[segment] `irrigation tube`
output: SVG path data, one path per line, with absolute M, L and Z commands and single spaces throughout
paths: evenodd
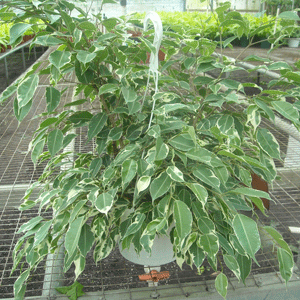
M 224 57 L 234 64 L 245 68 L 246 69 L 252 69 L 256 68 L 256 66 L 249 63 L 243 62 L 238 61 L 231 57 L 224 55 L 222 55 Z M 276 79 L 282 78 L 281 77 L 278 73 L 261 68 L 257 68 L 256 71 L 263 74 L 273 78 Z M 211 54 L 216 57 L 221 57 L 221 55 L 222 54 L 216 53 Z M 283 79 L 283 81 L 288 81 L 285 79 Z

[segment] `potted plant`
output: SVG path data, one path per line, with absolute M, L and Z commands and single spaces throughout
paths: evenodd
M 142 63 L 147 60 L 147 53 L 156 53 L 158 44 L 153 43 L 156 33 L 152 31 L 140 37 L 138 44 L 128 33 L 131 27 L 128 17 L 104 19 L 97 15 L 97 23 L 91 22 L 88 15 L 74 4 L 63 0 L 39 2 L 13 0 L 5 3 L 7 9 L 22 6 L 23 14 L 11 15 L 16 24 L 11 28 L 11 45 L 16 45 L 24 32 L 30 28 L 30 16 L 41 19 L 47 26 L 45 31 L 37 33 L 32 43 L 56 47 L 50 55 L 48 67 L 38 72 L 37 64 L 22 78 L 2 94 L 0 103 L 16 93 L 14 108 L 16 118 L 21 122 L 30 110 L 40 74 L 49 74 L 50 82 L 45 95 L 47 110 L 42 116 L 43 121 L 33 137 L 30 147 L 33 164 L 47 164 L 41 177 L 25 194 L 20 210 L 27 210 L 37 206 L 42 213 L 21 226 L 18 233 L 25 233 L 18 241 L 14 250 L 14 271 L 25 258 L 24 267 L 14 286 L 15 299 L 22 299 L 30 272 L 50 253 L 54 253 L 63 246 L 65 255 L 64 272 L 74 263 L 76 279 L 84 269 L 86 254 L 92 250 L 96 262 L 108 256 L 115 246 L 121 244 L 122 249 L 133 248 L 138 253 L 144 251 L 150 253 L 153 242 L 157 236 L 167 236 L 172 245 L 174 257 L 179 265 L 185 262 L 200 268 L 205 258 L 214 270 L 220 269 L 218 257 L 222 255 L 226 265 L 244 282 L 261 244 L 256 220 L 243 212 L 252 212 L 255 217 L 254 205 L 266 213 L 261 197 L 271 200 L 268 193 L 251 188 L 253 173 L 270 183 L 277 177 L 274 159 L 280 159 L 279 146 L 273 135 L 266 129 L 258 127 L 263 116 L 273 122 L 275 113 L 283 116 L 299 127 L 299 105 L 285 101 L 286 91 L 255 95 L 242 100 L 237 96 L 245 87 L 253 84 L 222 78 L 222 73 L 235 69 L 231 61 L 212 55 L 218 43 L 204 38 L 195 39 L 183 34 L 165 31 L 161 49 L 166 54 L 157 71 Z M 272 227 L 264 227 L 276 245 L 281 275 L 287 282 L 292 275 L 293 257 L 290 248 Z M 67 91 L 57 89 L 58 82 L 69 82 L 72 72 L 77 76 L 73 83 L 78 98 L 61 108 L 60 98 Z M 95 144 L 89 152 L 77 153 L 71 146 L 79 138 Z M 217 291 L 225 298 L 227 287 L 227 276 L 221 271 L 216 280 Z M 226 26 L 236 14 L 226 14 L 228 3 L 218 8 L 217 15 Z M 284 65 L 277 65 L 283 75 L 298 88 L 299 84 L 292 70 L 281 71 Z M 28 197 L 37 186 L 41 189 L 40 196 L 34 201 Z M 204 74 L 211 70 L 221 70 L 221 75 L 214 79 Z M 239 26 L 249 26 L 239 14 Z M 44 209 L 52 212 L 52 218 L 42 215 Z M 106 27 L 106 34 L 100 31 L 98 25 Z M 78 10 L 83 16 L 73 17 Z M 28 25 L 21 21 L 29 17 Z M 102 4 L 114 1 L 103 0 Z M 225 45 L 218 41 L 221 48 Z

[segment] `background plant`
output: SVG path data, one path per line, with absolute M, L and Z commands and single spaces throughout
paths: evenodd
M 243 27 L 244 33 L 241 34 L 250 38 L 256 34 L 261 40 L 280 34 L 281 28 L 280 21 L 277 25 L 276 30 L 274 33 L 275 18 L 274 16 L 265 14 L 259 14 L 255 15 L 251 14 L 243 14 L 241 24 L 245 22 L 242 28 L 238 22 L 241 15 L 236 12 L 231 12 L 232 16 L 232 19 L 237 18 L 236 21 L 231 24 L 224 24 L 220 27 L 220 21 L 217 15 L 213 13 L 191 12 L 158 12 L 162 20 L 165 29 L 170 29 L 182 34 L 183 32 L 198 35 L 212 40 L 219 39 L 220 35 L 220 28 L 222 29 L 222 38 L 225 39 L 236 35 L 241 36 L 240 32 Z M 137 13 L 133 16 L 136 20 L 132 22 L 140 26 L 145 15 L 141 13 Z
M 14 109 L 16 118 L 21 122 L 31 109 L 33 96 L 39 81 L 39 74 L 49 74 L 50 82 L 45 94 L 47 110 L 29 146 L 34 164 L 46 163 L 43 175 L 27 191 L 20 210 L 27 210 L 37 206 L 42 214 L 21 226 L 18 233 L 24 233 L 14 248 L 14 271 L 20 263 L 26 262 L 14 286 L 15 297 L 22 300 L 30 274 L 49 253 L 55 253 L 62 246 L 65 250 L 64 272 L 74 263 L 76 279 L 85 268 L 86 255 L 92 248 L 95 262 L 107 257 L 119 242 L 125 249 L 133 244 L 137 252 L 143 249 L 149 252 L 156 234 L 164 234 L 173 226 L 170 235 L 177 263 L 181 266 L 184 262 L 201 270 L 202 262 L 207 259 L 212 269 L 221 271 L 216 280 L 217 291 L 225 298 L 228 283 L 220 262 L 220 256 L 238 278 L 244 282 L 250 272 L 252 260 L 256 261 L 255 254 L 261 247 L 255 211 L 252 219 L 241 212 L 253 212 L 253 203 L 265 214 L 261 197 L 270 199 L 268 193 L 251 189 L 251 174 L 255 173 L 270 183 L 277 177 L 274 159 L 280 159 L 279 146 L 271 132 L 259 126 L 263 117 L 273 122 L 276 114 L 280 114 L 299 128 L 299 74 L 285 63 L 266 64 L 264 68 L 281 71 L 281 78 L 270 83 L 280 85 L 281 89 L 275 92 L 262 90 L 260 94 L 244 98 L 237 97 L 247 87 L 257 85 L 223 78 L 221 74 L 233 72 L 238 68 L 224 57 L 212 56 L 216 48 L 230 46 L 231 41 L 250 31 L 249 21 L 237 12 L 227 12 L 230 2 L 216 9 L 215 17 L 221 29 L 219 40 L 215 42 L 189 30 L 165 31 L 161 49 L 165 54 L 165 60 L 161 64 L 158 86 L 160 91 L 155 94 L 152 80 L 147 84 L 149 71 L 145 63 L 153 48 L 153 31 L 149 31 L 137 41 L 130 38 L 131 20 L 127 17 L 103 20 L 98 14 L 96 23 L 91 21 L 85 11 L 64 0 L 48 1 L 8 1 L 5 10 L 21 7 L 21 13 L 11 15 L 10 44 L 17 45 L 25 32 L 35 26 L 37 18 L 46 25 L 45 30 L 36 34 L 33 44 L 56 47 L 49 57 L 48 67 L 38 72 L 39 62 L 22 78 L 2 94 L 0 103 L 15 94 Z M 263 227 L 264 231 L 273 239 L 282 277 L 287 282 L 292 275 L 293 257 L 291 250 L 279 233 L 270 227 Z M 68 153 L 67 146 L 79 136 L 79 128 L 83 128 L 82 139 L 95 142 L 95 150 L 85 153 Z M 61 108 L 60 100 L 67 90 L 58 90 L 57 83 L 70 81 L 76 85 L 75 95 L 79 98 Z M 222 34 L 230 24 L 235 24 L 232 37 L 223 40 Z M 42 189 L 37 200 L 31 200 L 30 195 L 38 185 Z M 205 72 L 218 70 L 220 74 L 217 78 L 208 77 Z M 51 219 L 42 215 L 43 210 L 53 211 Z M 133 211 L 124 221 L 121 216 L 132 207 Z M 102 25 L 108 30 L 104 35 L 98 28 Z M 287 95 L 295 99 L 294 104 L 286 101 Z M 82 16 L 72 17 L 77 11 Z M 75 72 L 75 82 L 70 79 Z M 101 3 L 113 2 L 105 0 Z

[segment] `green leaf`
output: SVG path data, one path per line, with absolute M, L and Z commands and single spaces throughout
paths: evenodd
M 38 217 L 35 217 L 30 220 L 24 224 L 22 225 L 21 226 L 17 232 L 17 234 L 18 234 L 29 231 L 30 230 L 34 228 L 37 224 L 42 223 L 40 222 L 44 219 L 40 216 L 36 216 Z
M 110 18 L 103 20 L 102 23 L 106 28 L 109 33 L 113 28 L 114 30 L 114 28 L 118 22 L 118 19 L 116 18 Z M 109 3 L 116 3 L 111 0 L 104 0 L 104 2 Z
M 78 242 L 79 249 L 81 253 L 85 258 L 87 254 L 91 249 L 93 245 L 95 239 L 90 227 L 90 225 L 86 224 L 85 223 L 82 227 L 81 232 L 79 239 L 79 244 Z
M 216 278 L 215 281 L 215 285 L 216 289 L 221 296 L 225 299 L 226 299 L 228 283 L 228 279 L 227 279 L 226 275 L 221 272 Z
M 192 211 L 194 215 L 197 220 L 203 217 L 207 217 L 208 215 L 206 211 L 204 209 L 204 205 L 201 203 L 197 201 L 193 201 L 195 202 L 192 202 Z
M 133 88 L 129 87 L 122 87 L 122 93 L 126 102 L 126 103 L 133 102 L 137 99 L 137 94 Z
M 182 182 L 184 182 L 183 173 L 175 166 L 169 166 L 166 171 L 167 173 L 173 181 Z
M 186 153 L 186 155 L 187 157 L 193 160 L 201 162 L 208 164 L 210 164 L 212 157 L 213 153 L 203 148 L 194 148 L 190 150 Z
M 107 83 L 109 84 L 105 84 L 100 87 L 98 95 L 100 96 L 101 95 L 107 93 L 111 93 L 115 92 L 118 88 L 118 85 L 114 84 Z
M 129 160 L 125 160 L 122 165 L 122 172 L 121 170 L 122 178 L 122 182 L 123 186 L 128 183 L 132 181 L 132 180 L 135 176 L 137 172 L 138 165 L 136 161 L 132 159 L 127 159 Z
M 280 153 L 279 145 L 277 141 L 271 132 L 265 128 L 258 128 L 257 133 L 257 141 L 261 149 L 266 153 L 273 158 L 277 158 L 277 159 L 281 160 Z
M 224 85 L 227 89 L 232 90 L 238 90 L 241 84 L 240 82 L 235 80 L 229 79 L 225 79 L 221 81 L 220 84 Z
M 13 85 L 9 86 L 0 94 L 0 104 L 6 100 L 11 96 L 14 94 L 17 89 L 17 86 Z
M 252 262 L 251 258 L 248 257 L 243 255 L 237 254 L 237 261 L 239 265 L 240 271 L 240 276 L 244 284 L 246 279 L 250 273 L 251 271 Z
M 244 187 L 242 188 L 237 188 L 231 191 L 231 192 L 248 196 L 253 197 L 265 198 L 271 200 L 270 195 L 266 192 L 258 190 L 251 188 Z
M 40 229 L 36 232 L 34 240 L 33 248 L 39 245 L 47 236 L 49 232 L 50 227 L 52 224 L 52 220 L 50 220 L 46 222 L 39 228 Z
M 201 235 L 199 242 L 199 246 L 212 258 L 216 255 L 219 249 L 219 243 L 218 238 L 215 234 L 211 233 L 207 234 L 205 234 Z
M 54 65 L 51 65 L 50 68 L 51 79 L 53 80 L 56 85 L 59 79 L 60 79 L 62 74 L 60 72 Z
M 139 148 L 138 147 L 136 144 L 129 144 L 125 146 L 122 151 L 119 152 L 114 161 L 114 164 L 117 165 L 121 164 L 123 161 L 133 156 L 135 151 Z
M 295 11 L 285 11 L 281 13 L 278 16 L 278 18 L 284 19 L 293 20 L 299 21 L 300 19 L 298 15 Z
M 234 255 L 234 250 L 227 238 L 225 238 L 222 234 L 218 233 L 216 233 L 218 237 L 220 245 L 222 248 L 222 250 L 224 254 L 227 253 L 230 255 Z
M 223 256 L 224 260 L 225 263 L 228 268 L 234 273 L 236 277 L 240 280 L 240 268 L 238 263 L 235 257 L 233 256 L 224 254 Z
M 87 21 L 82 21 L 84 22 L 81 22 L 78 26 L 80 29 L 92 31 L 96 31 L 97 29 L 95 25 L 91 22 Z
M 254 205 L 266 216 L 268 216 L 265 213 L 265 207 L 263 202 L 260 198 L 256 197 L 250 197 L 251 200 Z
M 67 252 L 69 257 L 73 257 L 72 256 L 76 250 L 77 251 L 78 244 L 80 237 L 81 233 L 81 229 L 83 225 L 84 219 L 84 217 L 83 216 L 76 219 L 71 223 L 70 223 L 68 231 L 66 232 L 65 239 L 65 248 Z
M 156 140 L 161 134 L 161 130 L 159 125 L 152 125 L 147 132 L 148 135 L 154 137 Z
M 91 164 L 89 170 L 90 168 L 90 176 L 91 178 L 95 178 L 99 171 L 102 165 L 102 158 L 94 158 L 96 159 L 92 160 Z
M 88 140 L 90 140 L 98 134 L 103 128 L 107 120 L 107 116 L 105 113 L 101 112 L 93 116 L 89 123 L 88 130 Z
M 55 288 L 59 293 L 64 294 L 68 296 L 70 300 L 77 300 L 79 297 L 84 295 L 85 294 L 82 290 L 84 286 L 79 283 L 80 282 L 75 281 L 72 285 L 68 286 L 60 287 Z
M 292 256 L 292 252 L 290 248 L 286 242 L 284 240 L 281 234 L 272 227 L 270 226 L 266 226 L 262 228 L 276 241 L 279 246 L 285 250 Z
M 53 156 L 62 149 L 64 136 L 63 135 L 62 131 L 58 129 L 55 129 L 49 133 L 48 138 L 47 144 L 49 152 L 50 152 L 51 156 Z
M 105 258 L 110 254 L 114 247 L 114 243 L 112 239 L 109 237 L 102 240 L 100 240 L 97 244 L 94 251 L 94 259 L 96 263 L 100 260 L 104 259 Z
M 203 250 L 202 249 L 198 247 L 196 243 L 195 243 L 190 247 L 189 251 L 191 254 L 193 258 L 193 261 L 196 267 L 199 268 L 202 264 L 205 258 L 205 254 Z
M 277 250 L 277 254 L 279 263 L 279 267 L 281 276 L 282 276 L 286 283 L 290 280 L 291 276 L 292 276 L 294 263 L 292 255 L 282 248 L 278 248 Z
M 18 102 L 17 98 L 15 98 L 14 103 L 14 112 L 16 119 L 20 122 L 26 117 L 30 110 L 32 105 L 32 100 L 31 100 L 24 106 L 20 108 L 19 109 Z
M 235 251 L 241 255 L 246 255 L 246 253 L 242 246 L 241 245 L 236 235 L 232 234 L 230 234 L 229 237 L 230 242 L 235 250 L 237 250 Z
M 150 186 L 150 193 L 153 201 L 166 193 L 167 193 L 171 186 L 172 181 L 166 172 L 162 172 L 157 178 L 153 180 Z
M 265 112 L 270 119 L 274 122 L 275 118 L 275 116 L 273 110 L 264 102 L 257 99 L 255 99 L 256 104 Z
M 110 210 L 113 204 L 114 198 L 111 194 L 107 192 L 108 193 L 103 193 L 98 196 L 95 202 L 95 207 L 96 207 L 98 211 L 107 215 L 107 214 Z
M 50 54 L 49 59 L 49 60 L 51 63 L 53 65 L 58 69 L 62 68 L 65 65 L 70 62 L 71 58 L 71 56 L 70 52 L 66 51 L 62 51 L 56 50 Z
M 137 188 L 138 192 L 139 193 L 144 190 L 147 189 L 150 184 L 151 181 L 151 177 L 149 176 L 143 176 L 138 180 L 137 184 Z
M 39 76 L 36 74 L 31 74 L 23 81 L 21 83 L 18 87 L 17 90 L 17 94 L 18 106 L 19 110 L 23 107 L 27 105 L 32 99 L 38 86 L 39 80 Z
M 53 36 L 47 35 L 43 36 L 37 36 L 34 42 L 34 44 L 40 45 L 43 46 L 55 46 L 63 43 L 62 40 L 59 39 Z
M 55 233 L 59 232 L 64 229 L 67 224 L 69 223 L 70 213 L 66 211 L 65 212 L 57 216 L 55 219 L 53 227 L 53 234 L 55 231 Z
M 169 142 L 170 145 L 175 148 L 182 151 L 188 151 L 195 147 L 194 141 L 193 140 L 190 136 L 189 134 L 180 134 L 171 139 Z
M 294 122 L 299 123 L 299 113 L 297 109 L 290 103 L 281 101 L 273 101 L 272 104 L 276 111 L 280 113 L 281 115 Z
M 75 28 L 73 33 L 74 37 L 74 44 L 77 45 L 80 41 L 82 37 L 82 31 L 77 28 Z
M 102 4 L 115 4 L 118 2 L 115 0 L 102 0 Z
M 155 161 L 164 160 L 167 156 L 169 152 L 169 148 L 163 141 L 161 137 L 158 137 L 156 142 L 155 157 Z
M 185 59 L 184 64 L 184 65 L 186 69 L 190 69 L 196 62 L 196 58 L 194 57 L 189 57 Z
M 67 147 L 71 142 L 73 139 L 77 137 L 77 135 L 72 133 L 69 134 L 64 137 L 63 144 L 63 148 Z
M 234 120 L 232 116 L 228 115 L 223 115 L 218 119 L 217 124 L 216 124 L 218 128 L 219 128 L 222 133 L 226 134 L 234 125 Z
M 221 180 L 223 184 L 227 184 L 226 183 L 229 177 L 228 171 L 226 167 L 215 167 L 214 170 L 215 175 L 216 175 L 218 179 L 219 177 L 219 180 Z
M 103 41 L 110 40 L 116 37 L 117 35 L 113 33 L 108 33 L 104 34 L 100 35 L 100 36 L 97 40 L 97 42 L 102 43 Z
M 213 222 L 210 218 L 206 217 L 202 217 L 198 219 L 198 227 L 203 234 L 208 234 L 215 230 L 215 226 Z
M 137 140 L 140 136 L 143 130 L 143 126 L 142 126 L 139 124 L 131 124 L 128 128 L 126 134 L 126 138 L 131 141 L 133 141 Z
M 79 61 L 76 60 L 75 63 L 75 72 L 78 79 L 81 83 L 86 84 L 90 84 L 94 79 L 94 71 L 90 68 L 89 67 L 86 71 L 82 71 L 81 68 Z M 90 88 L 90 85 L 89 87 L 86 88 Z
M 31 154 L 31 158 L 33 163 L 36 164 L 39 157 L 43 151 L 45 143 L 45 139 L 40 140 L 38 143 L 36 143 L 32 150 Z
M 188 206 L 183 202 L 177 199 L 174 203 L 174 218 L 176 231 L 180 240 L 182 241 L 191 231 L 192 225 L 192 220 L 193 220 L 191 212 Z
M 83 272 L 85 268 L 86 260 L 85 256 L 81 255 L 78 255 L 76 259 L 74 260 L 75 272 L 74 271 L 75 275 L 75 280 L 77 279 L 79 275 Z
M 93 117 L 93 116 L 90 112 L 86 111 L 80 111 L 76 112 L 68 118 L 73 123 L 77 124 L 78 123 L 84 123 L 90 121 Z
M 64 105 L 64 107 L 77 106 L 78 106 L 88 101 L 86 100 L 88 99 L 78 99 L 80 100 L 76 100 L 68 103 Z
M 20 42 L 20 39 L 27 30 L 32 26 L 31 24 L 23 23 L 15 23 L 10 29 L 10 44 L 12 45 L 16 43 L 16 42 Z
M 217 189 L 219 189 L 220 185 L 220 181 L 216 176 L 212 170 L 203 165 L 197 168 L 194 172 L 193 170 L 193 175 L 199 179 L 203 182 Z
M 261 245 L 260 236 L 258 231 L 257 224 L 255 221 L 250 218 L 246 216 L 241 214 L 237 214 L 234 218 L 232 223 L 235 234 L 239 242 L 248 255 L 256 262 L 255 253 L 260 249 Z
M 59 91 L 53 87 L 47 87 L 46 90 L 46 94 L 47 110 L 49 113 L 56 109 L 60 102 L 61 96 L 61 95 L 60 91 Z
M 208 195 L 208 194 L 207 190 L 201 185 L 197 183 L 187 183 L 186 185 L 191 189 L 199 201 L 202 203 L 203 206 L 203 208 L 207 201 Z
M 252 211 L 252 208 L 248 205 L 243 196 L 239 195 L 229 195 L 228 197 L 224 197 L 224 199 L 227 204 L 233 211 L 240 210 L 248 211 Z M 252 197 L 251 198 L 252 200 Z
M 20 300 L 24 299 L 25 289 L 26 291 L 26 285 L 25 283 L 28 278 L 30 274 L 30 269 L 28 269 L 22 273 L 17 279 L 14 284 L 14 292 L 15 300 Z
M 51 190 L 43 192 L 39 197 L 38 200 L 40 201 L 40 205 L 39 210 L 41 210 L 43 206 L 48 204 L 51 199 L 52 198 L 57 195 L 58 191 L 57 189 L 51 189 Z
M 61 9 L 60 14 L 68 30 L 68 33 L 73 34 L 73 32 L 74 34 L 75 24 L 71 16 L 69 16 L 69 14 L 62 10 Z M 71 11 L 73 10 L 75 6 L 71 6 L 71 3 L 68 2 L 64 0 L 62 0 L 62 3 L 67 6 L 70 10 Z
M 108 135 L 108 140 L 115 141 L 119 140 L 121 137 L 123 133 L 123 129 L 119 127 L 116 127 L 111 129 Z
M 135 233 L 141 228 L 146 217 L 146 215 L 142 213 L 143 214 L 137 214 L 137 215 L 133 223 L 131 223 L 129 227 L 128 227 L 124 236 L 123 239 L 126 237 Z
M 81 63 L 86 64 L 90 62 L 95 58 L 97 54 L 95 53 L 91 53 L 87 51 L 81 50 L 79 50 L 76 57 L 77 57 L 77 58 Z

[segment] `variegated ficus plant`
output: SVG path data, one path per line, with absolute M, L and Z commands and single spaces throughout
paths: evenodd
M 41 74 L 49 74 L 49 83 L 45 90 L 45 112 L 40 115 L 41 121 L 29 146 L 33 164 L 45 166 L 42 176 L 27 191 L 20 211 L 39 207 L 40 214 L 21 226 L 18 233 L 25 233 L 19 239 L 13 252 L 14 270 L 24 261 L 22 271 L 14 286 L 16 300 L 23 298 L 30 274 L 45 257 L 63 247 L 65 255 L 64 266 L 65 273 L 74 262 L 76 278 L 83 272 L 88 251 L 92 251 L 96 263 L 108 256 L 119 242 L 125 249 L 133 244 L 136 251 L 149 250 L 156 235 L 163 235 L 171 229 L 169 236 L 173 245 L 174 255 L 179 265 L 183 263 L 200 268 L 205 258 L 213 269 L 220 272 L 216 279 L 217 290 L 225 298 L 227 289 L 227 278 L 223 271 L 223 261 L 241 281 L 245 282 L 256 254 L 262 246 L 254 206 L 266 214 L 261 198 L 270 199 L 269 193 L 251 188 L 252 174 L 256 174 L 270 184 L 277 177 L 274 159 L 280 159 L 279 145 L 270 131 L 259 126 L 263 118 L 272 123 L 278 114 L 299 128 L 299 62 L 292 67 L 282 62 L 275 63 L 252 56 L 253 60 L 260 60 L 261 68 L 280 71 L 280 77 L 270 82 L 268 90 L 264 90 L 252 82 L 240 82 L 230 78 L 234 71 L 242 68 L 235 65 L 233 61 L 214 53 L 217 47 L 220 52 L 244 34 L 251 40 L 259 30 L 251 31 L 248 21 L 239 12 L 229 11 L 230 3 L 221 4 L 213 13 L 220 30 L 219 40 L 213 41 L 201 37 L 201 29 L 177 32 L 164 30 L 160 51 L 165 55 L 156 69 L 152 67 L 159 62 L 148 56 L 157 51 L 157 38 L 153 28 L 137 37 L 132 36 L 133 28 L 128 17 L 103 19 L 100 13 L 93 16 L 75 4 L 86 1 L 46 0 L 6 0 L 0 14 L 16 24 L 10 29 L 10 42 L 13 47 L 20 42 L 23 33 L 34 25 L 43 23 L 46 29 L 37 33 L 32 44 L 52 47 L 47 66 L 41 69 L 39 61 L 24 76 L 3 92 L 1 102 L 13 96 L 15 117 L 21 122 L 31 109 Z M 286 283 L 292 275 L 293 257 L 291 250 L 280 234 L 271 227 L 261 227 L 261 231 L 266 233 L 274 242 L 274 252 L 278 256 L 280 272 Z M 78 140 L 93 146 L 86 151 L 78 153 L 72 145 Z M 222 36 L 223 29 L 229 26 L 236 34 L 223 41 Z M 61 99 L 67 95 L 68 89 L 74 89 L 74 98 L 63 105 Z M 245 87 L 257 87 L 256 95 L 244 95 Z M 29 196 L 36 187 L 40 190 L 39 196 L 34 200 Z M 285 13 L 284 18 L 298 18 L 294 13 Z M 280 40 L 280 36 L 269 36 L 271 43 Z M 129 208 L 131 213 L 125 219 L 121 217 Z M 262 23 L 261 30 L 275 25 Z M 102 4 L 115 2 L 111 0 L 103 0 Z M 42 214 L 45 210 L 51 212 L 51 216 Z M 218 74 L 213 78 L 207 73 Z M 59 83 L 67 83 L 61 89 Z M 274 91 L 275 84 L 281 88 Z

